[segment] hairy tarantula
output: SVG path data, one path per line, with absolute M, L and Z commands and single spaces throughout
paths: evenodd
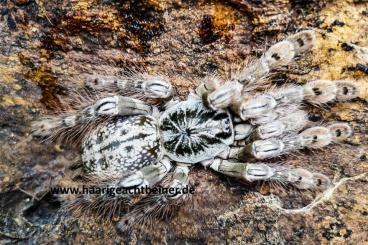
M 333 143 L 341 142 L 352 134 L 352 128 L 346 123 L 338 122 L 322 126 L 311 126 L 303 107 L 304 103 L 320 106 L 333 101 L 345 101 L 358 97 L 359 89 L 352 81 L 342 80 L 335 81 L 323 80 L 315 80 L 302 85 L 291 85 L 275 88 L 267 84 L 267 74 L 292 62 L 294 58 L 312 47 L 316 40 L 314 31 L 306 30 L 295 34 L 273 45 L 258 59 L 243 68 L 228 81 L 221 82 L 216 76 L 207 79 L 190 94 L 185 101 L 173 100 L 173 89 L 169 82 L 161 78 L 147 75 L 124 78 L 98 76 L 87 79 L 86 86 L 99 93 L 115 91 L 115 94 L 106 96 L 74 110 L 55 116 L 46 118 L 34 124 L 34 135 L 51 137 L 62 134 L 67 137 L 76 133 L 82 134 L 80 161 L 85 182 L 92 186 L 108 186 L 127 188 L 162 185 L 181 189 L 188 185 L 188 173 L 193 165 L 200 164 L 222 174 L 250 182 L 257 181 L 273 181 L 292 185 L 300 189 L 310 189 L 325 188 L 331 185 L 329 179 L 321 173 L 314 173 L 302 168 L 295 168 L 279 165 L 269 165 L 262 161 L 305 148 L 319 149 Z M 118 195 L 114 197 L 103 195 L 80 195 L 70 206 L 74 211 L 85 204 L 111 214 L 117 210 L 116 206 L 125 211 L 122 220 L 142 219 L 154 212 L 164 212 L 165 208 L 182 202 L 186 196 L 179 192 L 174 194 L 156 195 Z M 152 98 L 167 102 L 161 107 L 151 105 L 131 96 L 134 92 L 144 98 Z M 99 127 L 88 127 L 93 123 Z M 126 224 L 121 221 L 120 228 Z

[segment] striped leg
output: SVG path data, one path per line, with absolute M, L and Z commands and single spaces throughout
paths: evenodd
M 151 114 L 155 108 L 139 100 L 133 98 L 120 96 L 110 96 L 98 100 L 92 104 L 74 112 L 66 113 L 52 117 L 47 117 L 43 120 L 34 122 L 32 126 L 33 128 L 33 135 L 44 137 L 60 132 L 65 131 L 65 129 L 72 128 L 76 126 L 86 124 L 105 117 L 132 115 L 144 115 Z
M 121 181 L 119 185 L 122 187 L 126 188 L 135 187 L 144 187 L 146 186 L 151 187 L 153 186 L 164 178 L 171 169 L 172 165 L 169 159 L 168 158 L 164 158 L 158 163 L 157 164 L 144 167 L 135 173 Z
M 254 141 L 245 147 L 244 151 L 252 156 L 257 159 L 266 159 L 275 157 L 305 148 L 316 149 L 322 148 L 332 143 L 337 143 L 341 142 L 350 137 L 352 133 L 352 129 L 348 124 L 344 123 L 335 123 L 326 127 L 320 126 L 309 128 L 298 134 L 294 135 L 285 135 L 284 137 L 276 138 L 271 138 L 263 140 L 258 140 Z
M 175 192 L 173 194 L 169 195 L 169 199 L 177 199 L 181 197 L 183 195 L 182 190 L 184 187 L 188 186 L 188 179 L 189 171 L 189 167 L 184 165 L 185 166 L 177 166 L 174 172 L 173 179 L 170 185 L 170 188 L 174 188 L 175 190 Z
M 354 99 L 358 97 L 360 88 L 357 84 L 352 81 L 346 80 L 331 81 L 329 80 L 316 80 L 307 83 L 301 86 L 295 85 L 291 85 L 268 91 L 264 93 L 259 93 L 239 103 L 235 104 L 231 107 L 234 112 L 237 113 L 242 120 L 256 120 L 263 117 L 270 116 L 278 112 L 284 115 L 290 113 L 289 109 L 294 110 L 301 106 L 304 101 L 314 105 L 320 106 L 332 102 L 342 102 Z
M 220 82 L 211 81 L 210 86 L 202 85 L 197 91 L 204 99 L 204 100 L 212 109 L 222 109 L 231 106 L 238 107 L 242 105 L 242 98 L 244 94 L 246 95 L 248 91 L 251 91 L 264 85 L 265 80 L 263 78 L 272 71 L 279 68 L 287 65 L 292 62 L 297 55 L 310 49 L 315 44 L 315 33 L 312 31 L 303 31 L 290 36 L 286 39 L 271 46 L 259 59 L 247 66 L 236 74 L 231 80 L 222 85 L 218 85 Z M 270 106 L 275 103 L 267 98 L 259 98 L 261 104 L 264 99 L 266 103 L 271 103 Z
M 152 76 L 144 74 L 136 75 L 124 78 L 115 77 L 109 76 L 93 76 L 89 77 L 86 81 L 86 86 L 95 90 L 101 91 L 102 90 L 115 90 L 119 92 L 128 92 L 137 93 L 143 95 L 148 98 L 158 98 L 165 99 L 170 98 L 173 94 L 173 88 L 171 84 L 162 78 L 158 76 Z
M 125 231 L 136 225 L 143 225 L 150 222 L 152 218 L 159 218 L 165 217 L 184 203 L 186 197 L 183 192 L 183 188 L 189 185 L 188 182 L 189 167 L 185 165 L 178 165 L 174 170 L 171 182 L 168 185 L 168 193 L 149 195 L 144 198 L 139 202 L 125 215 L 121 219 L 117 224 L 117 228 L 122 231 Z M 170 194 L 170 189 L 175 191 Z
M 272 167 L 262 163 L 253 164 L 249 163 L 245 163 L 233 162 L 217 158 L 213 160 L 201 163 L 205 166 L 209 167 L 215 171 L 228 176 L 233 177 L 244 180 L 249 182 L 258 181 L 271 181 L 278 182 L 284 184 L 290 184 L 300 189 L 312 189 L 325 188 L 330 185 L 330 181 L 325 175 L 318 173 L 312 173 L 305 169 L 301 168 L 293 168 L 281 166 L 276 166 Z

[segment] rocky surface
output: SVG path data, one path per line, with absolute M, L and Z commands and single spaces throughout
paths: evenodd
M 368 47 L 368 2 L 363 0 L 325 1 L 282 0 L 268 1 L 170 1 L 145 0 L 141 1 L 87 0 L 78 1 L 14 0 L 0 0 L 0 220 L 0 240 L 4 243 L 50 243 L 56 241 L 69 243 L 118 242 L 148 244 L 201 244 L 205 243 L 254 244 L 368 244 L 367 149 L 367 101 L 368 97 L 367 74 L 355 67 L 361 62 L 351 44 Z M 63 99 L 68 97 L 67 87 L 80 88 L 89 74 L 118 75 L 133 67 L 152 73 L 161 73 L 170 76 L 179 96 L 183 97 L 206 75 L 216 72 L 224 78 L 240 63 L 249 57 L 255 57 L 265 50 L 265 45 L 303 28 L 314 28 L 318 33 L 318 43 L 311 53 L 273 77 L 271 82 L 278 84 L 291 82 L 302 83 L 312 79 L 355 79 L 361 86 L 361 98 L 352 102 L 333 105 L 322 110 L 310 108 L 312 120 L 319 122 L 338 120 L 349 121 L 354 128 L 354 135 L 346 144 L 333 146 L 323 151 L 314 152 L 306 151 L 296 156 L 284 157 L 280 160 L 286 164 L 303 167 L 326 174 L 333 180 L 333 186 L 325 192 L 305 192 L 266 185 L 254 185 L 239 183 L 197 167 L 190 176 L 197 190 L 189 204 L 182 207 L 171 217 L 155 223 L 153 227 L 140 229 L 125 233 L 117 231 L 113 222 L 107 222 L 91 217 L 76 219 L 60 211 L 60 200 L 48 193 L 49 187 L 63 181 L 77 152 L 71 145 L 41 144 L 30 137 L 30 123 L 44 113 L 51 113 L 61 108 Z

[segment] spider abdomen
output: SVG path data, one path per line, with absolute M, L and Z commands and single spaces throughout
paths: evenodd
M 168 156 L 173 160 L 185 163 L 197 163 L 214 157 L 223 151 L 228 149 L 229 145 L 234 141 L 234 137 L 232 121 L 230 115 L 227 111 L 215 111 L 209 108 L 205 107 L 201 100 L 190 100 L 181 102 L 170 108 L 160 117 L 160 128 L 164 147 Z
M 156 119 L 150 116 L 140 115 L 138 116 L 133 116 L 119 117 L 114 119 L 110 122 L 102 127 L 96 130 L 88 137 L 84 141 L 82 145 L 82 159 L 84 167 L 87 172 L 99 175 L 119 174 L 128 171 L 135 171 L 145 166 L 157 163 L 161 156 L 161 146 Z

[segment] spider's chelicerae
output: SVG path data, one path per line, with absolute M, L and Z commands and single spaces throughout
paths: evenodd
M 97 76 L 86 80 L 86 86 L 101 94 L 107 91 L 110 94 L 74 110 L 36 122 L 34 126 L 34 135 L 46 136 L 82 134 L 80 167 L 82 166 L 85 183 L 91 186 L 129 188 L 147 186 L 151 187 L 159 185 L 168 187 L 183 188 L 189 184 L 188 175 L 192 166 L 198 164 L 224 175 L 248 181 L 272 181 L 291 185 L 300 189 L 310 189 L 325 188 L 331 185 L 329 179 L 321 173 L 311 172 L 303 168 L 293 168 L 288 166 L 267 164 L 267 160 L 305 148 L 318 149 L 333 143 L 341 142 L 352 134 L 352 129 L 348 124 L 340 122 L 312 127 L 302 106 L 306 103 L 319 106 L 333 101 L 345 101 L 356 98 L 360 89 L 352 81 L 342 80 L 335 81 L 323 80 L 310 81 L 304 85 L 291 85 L 275 88 L 267 84 L 267 74 L 290 63 L 297 56 L 309 50 L 315 42 L 315 32 L 309 29 L 295 34 L 273 45 L 257 60 L 247 65 L 226 82 L 214 77 L 208 78 L 194 91 L 190 93 L 185 101 L 178 101 L 173 98 L 173 89 L 169 82 L 159 77 L 144 75 L 122 78 Z M 167 207 L 181 203 L 187 197 L 180 192 L 174 194 L 146 195 L 80 195 L 70 206 L 74 211 L 84 206 L 93 207 L 105 213 L 114 214 L 119 209 L 124 220 L 135 221 L 155 213 L 164 213 Z M 150 105 L 138 99 L 135 94 L 144 99 L 158 99 L 165 102 L 161 107 Z M 121 222 L 119 227 L 123 227 L 125 223 Z

